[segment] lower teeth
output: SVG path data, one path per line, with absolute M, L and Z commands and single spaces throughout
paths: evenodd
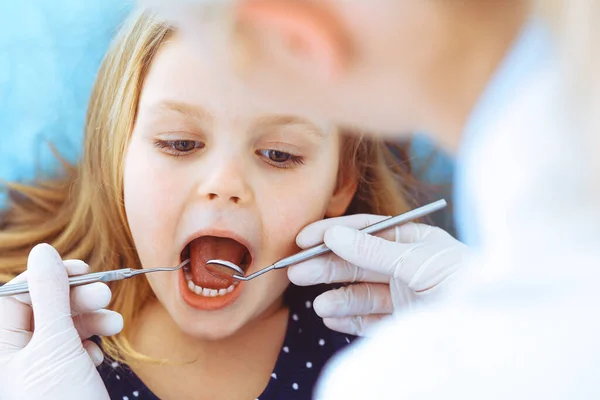
M 232 292 L 237 284 L 237 282 L 232 284 L 228 287 L 223 289 L 219 289 L 203 288 L 195 284 L 194 283 L 188 273 L 184 273 L 187 282 L 188 288 L 197 295 L 205 297 L 213 297 L 224 296 Z

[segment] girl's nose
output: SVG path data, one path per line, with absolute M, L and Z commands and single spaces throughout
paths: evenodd
M 251 202 L 253 198 L 253 191 L 246 178 L 243 166 L 236 162 L 236 160 L 229 160 L 229 161 L 221 163 L 208 171 L 207 175 L 201 178 L 202 183 L 198 186 L 198 194 L 207 200 L 212 202 L 216 201 L 237 204 L 245 204 Z

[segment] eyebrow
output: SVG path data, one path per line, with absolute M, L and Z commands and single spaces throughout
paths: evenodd
M 198 119 L 205 120 L 209 120 L 214 119 L 212 115 L 201 107 L 181 102 L 166 100 L 154 104 L 150 107 L 152 111 L 165 112 L 175 112 L 185 116 L 192 117 Z
M 274 116 L 270 116 L 262 117 L 257 120 L 257 125 L 270 125 L 274 126 L 291 125 L 299 125 L 303 126 L 307 128 L 307 133 L 311 133 L 321 138 L 325 137 L 323 130 L 317 125 L 307 119 L 301 117 L 289 115 L 278 115 Z
M 166 112 L 175 112 L 185 116 L 192 117 L 201 120 L 207 120 L 209 121 L 213 119 L 213 115 L 201 107 L 187 103 L 169 100 L 165 100 L 150 106 L 151 111 Z M 326 137 L 323 131 L 319 126 L 304 118 L 291 115 L 275 115 L 262 117 L 257 120 L 257 125 L 269 125 L 273 126 L 296 125 L 300 125 L 307 128 L 307 133 L 311 133 L 321 138 Z

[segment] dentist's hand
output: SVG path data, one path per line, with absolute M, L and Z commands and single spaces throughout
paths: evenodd
M 35 247 L 29 255 L 27 271 L 9 283 L 28 282 L 31 294 L 0 298 L 0 389 L 3 399 L 45 399 L 49 400 L 84 399 L 109 399 L 105 386 L 95 367 L 102 362 L 103 356 L 97 345 L 87 339 L 95 335 L 107 336 L 116 334 L 122 329 L 123 321 L 121 315 L 112 311 L 104 310 L 111 298 L 111 291 L 103 282 L 69 289 L 68 274 L 75 275 L 87 273 L 88 267 L 84 262 L 76 260 L 63 261 L 55 249 L 45 244 Z
M 368 235 L 357 230 L 388 217 L 361 214 L 318 221 L 304 228 L 297 237 L 297 245 L 304 249 L 323 241 L 334 252 L 288 268 L 288 276 L 292 283 L 303 286 L 325 283 L 348 283 L 344 287 L 324 293 L 316 298 L 313 305 L 316 312 L 328 327 L 334 330 L 355 335 L 364 335 L 369 328 L 387 316 L 411 308 L 425 301 L 435 300 L 448 291 L 467 264 L 469 253 L 467 246 L 458 241 L 442 229 L 422 224 L 411 223 L 382 232 L 379 237 Z

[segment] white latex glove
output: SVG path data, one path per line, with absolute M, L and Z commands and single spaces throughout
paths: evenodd
M 69 289 L 67 276 L 83 274 L 89 270 L 87 264 L 78 260 L 63 261 L 53 247 L 43 244 L 35 247 L 29 255 L 27 271 L 9 283 L 28 281 L 31 294 L 0 298 L 0 389 L 3 399 L 40 399 L 53 400 L 82 399 L 109 399 L 108 393 L 95 367 L 103 361 L 103 355 L 97 345 L 87 339 L 94 335 L 109 336 L 120 332 L 123 324 L 122 315 L 102 308 L 107 306 L 111 297 L 110 289 L 103 282 Z
M 316 312 L 330 329 L 355 335 L 364 335 L 368 329 L 385 317 L 417 306 L 424 300 L 433 300 L 446 293 L 450 282 L 455 281 L 458 276 L 457 272 L 467 265 L 469 248 L 441 229 L 427 225 L 410 223 L 384 231 L 377 237 L 362 233 L 360 229 L 388 217 L 360 214 L 319 221 L 304 228 L 297 237 L 297 245 L 304 249 L 323 241 L 333 252 L 326 256 L 313 259 L 288 268 L 288 276 L 292 283 L 303 286 L 325 283 L 349 283 L 345 287 L 324 293 L 316 298 L 313 305 Z

